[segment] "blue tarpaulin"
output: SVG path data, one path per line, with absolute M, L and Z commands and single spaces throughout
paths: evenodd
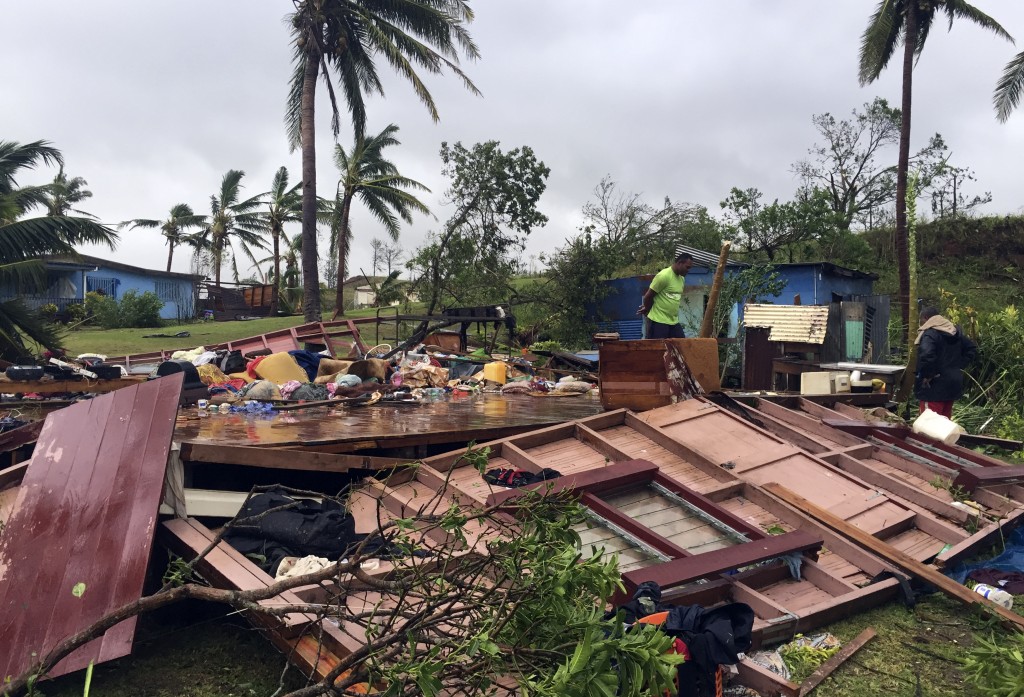
M 969 563 L 960 563 L 945 572 L 947 576 L 961 584 L 965 583 L 970 572 L 982 568 L 1008 572 L 1024 572 L 1024 527 L 1019 527 L 1009 534 L 1005 542 L 1005 550 L 997 556 L 987 560 L 976 560 Z

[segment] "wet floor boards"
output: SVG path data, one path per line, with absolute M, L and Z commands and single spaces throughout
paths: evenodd
M 589 417 L 602 412 L 603 408 L 597 398 L 585 395 L 562 397 L 501 396 L 495 393 L 471 396 L 453 396 L 449 399 L 418 405 L 317 408 L 284 412 L 269 416 L 229 414 L 180 419 L 175 434 L 175 440 L 209 444 L 241 444 L 260 447 L 314 447 L 321 451 L 346 452 L 374 448 L 387 448 L 491 440 L 553 424 Z M 195 409 L 185 409 L 182 414 L 195 417 Z

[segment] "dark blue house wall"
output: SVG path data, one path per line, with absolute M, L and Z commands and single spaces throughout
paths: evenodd
M 869 278 L 859 278 L 836 274 L 817 264 L 800 264 L 789 266 L 777 267 L 777 272 L 788 281 L 780 296 L 770 301 L 776 304 L 793 304 L 796 296 L 800 295 L 800 304 L 805 305 L 819 305 L 831 303 L 833 293 L 844 296 L 853 295 L 871 295 L 873 291 L 873 280 Z
M 119 300 L 128 290 L 134 290 L 140 294 L 147 291 L 155 293 L 164 303 L 159 316 L 164 319 L 185 319 L 194 317 L 194 282 L 187 278 L 179 278 L 168 276 L 149 276 L 142 271 L 136 272 L 99 265 L 95 271 L 87 271 L 86 276 L 87 291 L 92 291 L 102 288 L 105 293 Z

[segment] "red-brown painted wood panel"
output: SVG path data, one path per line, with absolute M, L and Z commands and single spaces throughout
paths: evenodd
M 22 482 L 17 510 L 0 535 L 0 617 L 7 629 L 0 647 L 0 678 L 19 675 L 63 639 L 82 630 L 113 609 L 137 599 L 142 593 L 182 382 L 180 373 L 100 396 L 49 415 L 40 434 L 35 453 Z M 56 665 L 48 674 L 55 677 L 130 652 L 136 621 L 132 619 L 115 626 Z M 72 590 L 81 583 L 84 591 L 78 598 Z

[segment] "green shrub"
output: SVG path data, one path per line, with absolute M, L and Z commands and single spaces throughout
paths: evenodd
M 43 304 L 39 309 L 39 313 L 45 318 L 50 321 L 53 321 L 59 310 L 56 304 L 52 303 Z
M 163 326 L 159 313 L 164 304 L 155 293 L 147 291 L 140 294 L 133 290 L 125 291 L 119 303 L 110 297 L 94 292 L 88 293 L 86 297 L 85 310 L 95 323 L 107 329 L 139 327 L 141 328 Z
M 118 309 L 116 301 L 112 298 L 103 294 L 93 291 L 86 294 L 85 306 L 87 315 L 92 318 L 92 322 L 108 329 L 119 327 Z
M 66 309 L 65 312 L 68 318 L 69 324 L 76 324 L 84 320 L 87 314 L 86 308 L 84 304 L 76 303 L 74 304 L 69 304 Z
M 119 303 L 119 319 L 121 327 L 136 327 L 145 328 L 162 326 L 160 311 L 164 304 L 154 292 L 147 291 L 140 294 L 133 290 L 129 290 L 124 293 Z

